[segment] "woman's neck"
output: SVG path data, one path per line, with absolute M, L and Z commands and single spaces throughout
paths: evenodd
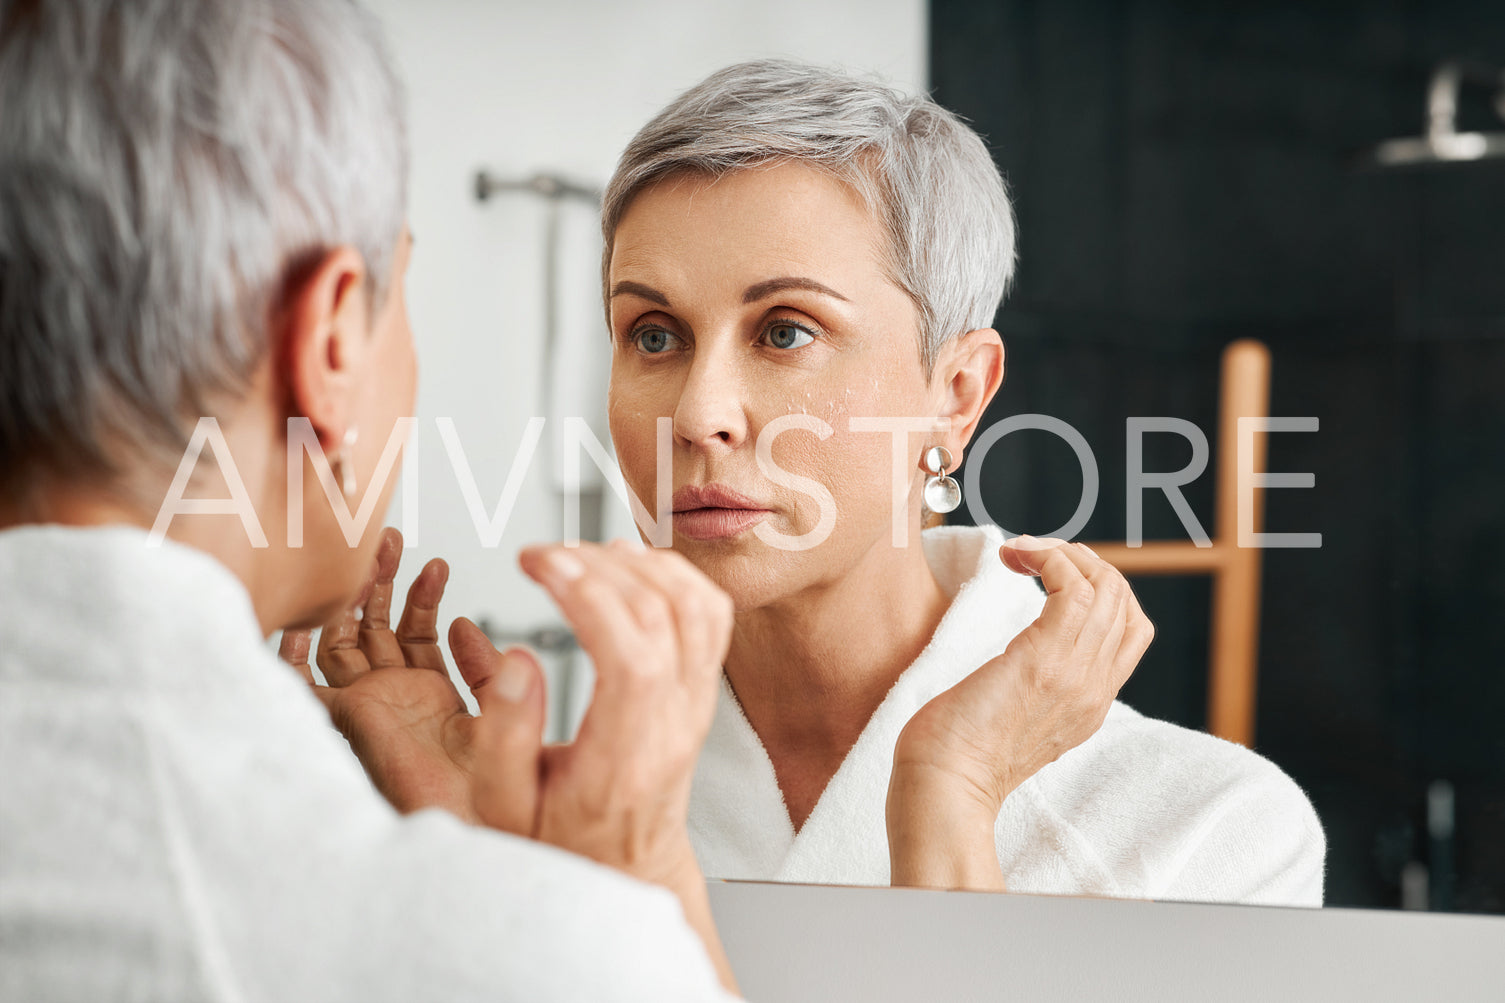
M 898 551 L 883 542 L 838 581 L 738 615 L 726 664 L 727 677 L 749 721 L 771 758 L 795 828 L 800 828 L 821 793 L 890 689 L 928 643 L 949 604 L 916 543 Z

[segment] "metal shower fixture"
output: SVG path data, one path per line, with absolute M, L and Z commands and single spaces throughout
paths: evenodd
M 551 200 L 571 198 L 599 205 L 603 193 L 599 188 L 553 173 L 540 173 L 527 177 L 500 177 L 483 168 L 477 171 L 474 181 L 474 193 L 477 201 L 487 201 L 492 195 L 507 192 L 527 191 Z
M 1457 132 L 1456 125 L 1459 95 L 1464 83 L 1497 89 L 1494 99 L 1494 109 L 1505 122 L 1505 70 L 1451 59 L 1440 64 L 1434 72 L 1428 85 L 1426 130 L 1423 136 L 1391 139 L 1377 144 L 1360 158 L 1361 166 L 1384 168 L 1420 167 L 1440 164 L 1505 159 L 1505 131 L 1487 132 Z

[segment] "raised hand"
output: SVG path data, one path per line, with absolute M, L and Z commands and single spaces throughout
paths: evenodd
M 544 751 L 536 837 L 670 888 L 678 896 L 688 922 L 698 931 L 726 989 L 736 992 L 735 981 L 716 931 L 703 878 L 689 843 L 686 821 L 693 768 L 713 717 L 722 664 L 730 639 L 733 611 L 731 599 L 676 552 L 616 546 L 568 550 L 558 547 L 524 551 L 523 568 L 548 589 L 598 669 L 595 694 L 574 743 Z
M 1040 617 L 1012 641 L 1006 651 L 921 708 L 905 727 L 896 746 L 887 810 L 893 883 L 1001 890 L 1003 881 L 993 840 L 994 824 L 1006 797 L 1029 777 L 1097 732 L 1117 695 L 1149 645 L 1155 631 L 1122 575 L 1083 545 L 1021 536 L 1004 545 L 999 556 L 1012 571 L 1040 576 L 1048 597 Z
M 684 825 L 694 764 L 712 719 L 722 662 L 730 637 L 732 608 L 726 595 L 676 553 L 617 546 L 532 547 L 522 553 L 522 568 L 549 591 L 597 668 L 594 697 L 573 743 L 538 750 L 539 798 L 535 837 L 650 880 L 664 880 L 667 871 L 693 864 Z M 504 656 L 484 651 L 485 639 L 451 634 L 451 642 L 463 675 L 472 688 L 489 688 Z M 483 820 L 491 824 L 492 778 L 481 775 L 475 802 Z M 462 645 L 476 648 L 461 659 Z M 509 805 L 505 791 L 494 801 Z
M 540 667 L 523 648 L 498 652 L 479 628 L 461 618 L 448 631 L 451 651 L 482 712 L 473 717 L 449 679 L 437 638 L 438 609 L 448 574 L 444 561 L 430 561 L 414 582 L 395 633 L 390 624 L 393 584 L 401 551 L 401 534 L 387 529 L 362 602 L 323 628 L 316 660 L 329 685 L 313 687 L 381 792 L 403 812 L 437 805 L 466 819 L 547 841 L 644 877 L 665 862 L 662 846 L 688 850 L 683 826 L 695 760 L 709 728 L 733 613 L 727 596 L 677 553 L 621 546 L 531 547 L 520 557 L 524 570 L 547 588 L 597 667 L 596 691 L 574 742 L 545 748 L 542 743 L 544 696 Z M 310 631 L 288 631 L 283 637 L 281 655 L 314 684 L 308 661 Z
M 351 611 L 324 629 L 317 660 L 331 686 L 315 688 L 380 790 L 402 810 L 440 805 L 470 820 L 565 848 L 674 891 L 729 988 L 735 987 L 714 929 L 705 888 L 685 827 L 693 767 L 710 725 L 733 617 L 730 598 L 674 552 L 598 546 L 528 548 L 520 557 L 524 570 L 547 588 L 597 667 L 596 691 L 574 743 L 543 747 L 544 694 L 539 666 L 525 650 L 497 651 L 481 631 L 463 618 L 452 625 L 448 639 L 457 667 L 479 702 L 480 715 L 472 718 L 445 673 L 435 628 L 446 572 L 442 561 L 429 562 L 414 584 L 395 635 L 388 620 L 401 537 L 384 536 L 362 620 Z M 283 656 L 313 681 L 307 662 L 309 635 L 293 632 L 283 639 Z
M 443 560 L 431 560 L 413 582 L 396 632 L 390 622 L 394 584 L 402 549 L 402 536 L 393 528 L 383 532 L 372 574 L 357 605 L 324 627 L 315 658 L 329 685 L 313 687 L 380 791 L 402 812 L 439 806 L 470 822 L 481 821 L 474 802 L 474 762 L 479 738 L 496 750 L 521 746 L 529 756 L 541 740 L 544 701 L 541 674 L 531 655 L 519 648 L 498 655 L 475 626 L 460 620 L 451 631 L 451 641 L 462 639 L 457 663 L 479 656 L 474 637 L 479 636 L 489 659 L 485 683 L 476 688 L 477 701 L 495 713 L 472 717 L 448 676 L 437 633 L 438 609 L 449 573 Z M 283 634 L 280 655 L 314 684 L 308 663 L 311 631 L 288 631 Z M 526 807 L 513 808 L 511 815 L 491 804 L 495 817 L 509 819 L 508 830 L 528 834 L 533 821 Z M 536 776 L 526 775 L 508 787 L 515 802 L 524 806 L 536 801 Z

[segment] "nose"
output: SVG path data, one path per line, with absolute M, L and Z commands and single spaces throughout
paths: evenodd
M 720 351 L 696 351 L 688 371 L 674 415 L 674 432 L 677 439 L 694 448 L 735 449 L 746 439 L 748 426 L 744 403 L 744 385 L 733 360 L 725 357 Z

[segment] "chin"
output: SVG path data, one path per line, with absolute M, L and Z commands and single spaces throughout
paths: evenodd
M 767 606 L 799 590 L 798 581 L 807 577 L 796 558 L 809 556 L 778 550 L 749 535 L 749 540 L 700 541 L 675 539 L 673 547 L 730 596 L 738 613 Z

